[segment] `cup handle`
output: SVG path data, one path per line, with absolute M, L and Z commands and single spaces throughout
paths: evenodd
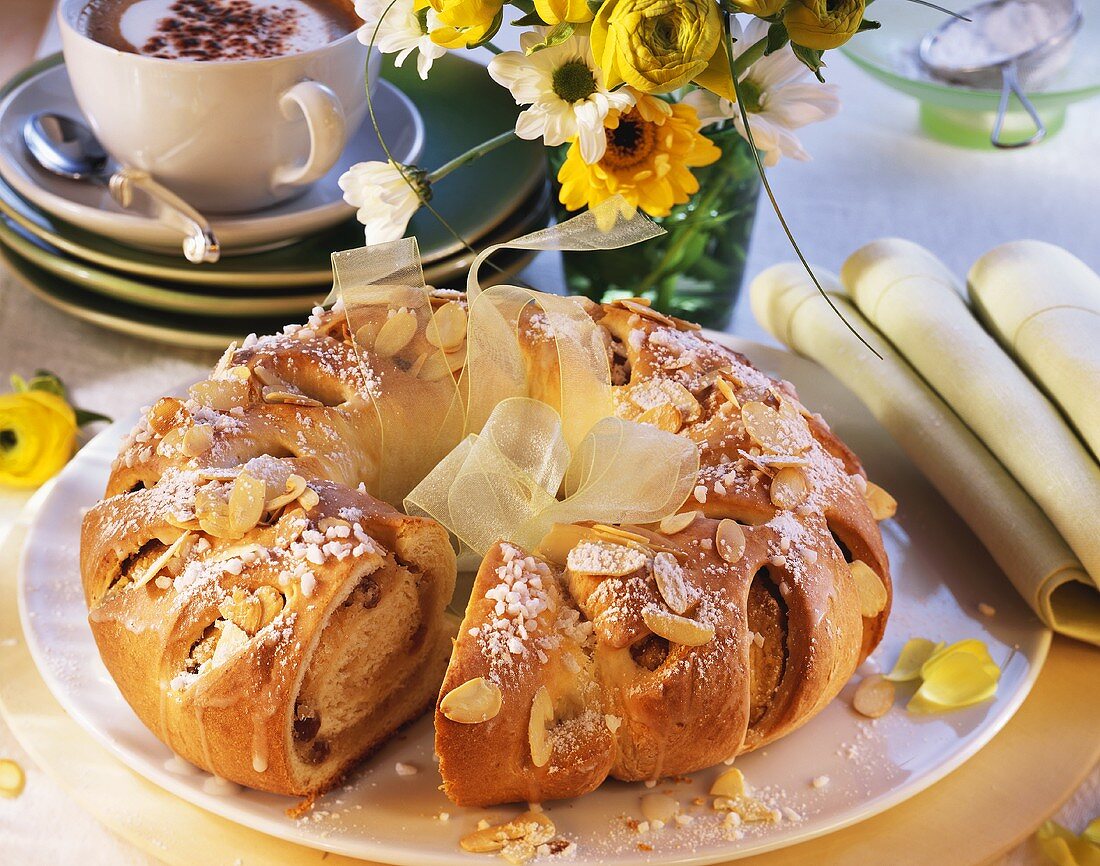
M 336 163 L 346 144 L 346 121 L 343 107 L 332 89 L 316 81 L 306 80 L 295 84 L 280 97 L 280 107 L 285 117 L 292 119 L 298 111 L 304 116 L 309 131 L 310 143 L 310 153 L 302 165 L 281 166 L 273 172 L 272 181 L 274 187 L 304 185 L 312 183 L 324 176 Z

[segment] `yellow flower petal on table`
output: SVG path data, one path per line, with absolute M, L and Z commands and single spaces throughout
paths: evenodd
M 561 184 L 560 201 L 570 210 L 596 206 L 618 193 L 632 206 L 652 216 L 667 216 L 674 206 L 686 203 L 700 186 L 690 169 L 711 164 L 721 157 L 721 150 L 699 132 L 699 119 L 694 109 L 684 104 L 672 105 L 640 93 L 636 106 L 627 112 L 610 111 L 605 124 L 607 146 L 604 157 L 590 165 L 583 160 L 576 140 L 572 143 L 557 176 Z
M 924 638 L 912 638 L 903 647 L 893 669 L 885 678 L 894 682 L 906 682 L 920 678 L 922 667 L 933 654 L 944 646 L 942 642 L 938 644 Z
M 995 695 L 999 677 L 991 672 L 980 657 L 969 652 L 957 650 L 940 656 L 931 667 L 927 662 L 922 669 L 923 683 L 908 703 L 907 710 L 916 713 L 933 713 L 970 706 L 989 699 Z
M 684 86 L 705 70 L 719 47 L 722 37 L 722 22 L 717 3 L 712 0 L 605 0 L 592 23 L 591 37 L 594 56 L 605 77 L 605 85 L 610 89 L 624 82 L 646 93 L 668 92 Z
M 1081 837 L 1094 844 L 1100 845 L 1100 817 L 1093 819 L 1083 832 Z
M 11 798 L 19 797 L 25 786 L 25 774 L 19 764 L 9 759 L 0 759 L 0 796 Z
M 1058 866 L 1100 866 L 1100 847 L 1088 838 L 1092 825 L 1079 838 L 1066 828 L 1053 821 L 1046 821 L 1036 834 L 1036 841 L 1047 858 Z
M 793 0 L 784 12 L 784 22 L 792 43 L 810 49 L 827 50 L 839 47 L 848 41 L 859 29 L 865 10 L 865 0 L 797 0 Z
M 58 472 L 71 457 L 75 447 L 77 428 L 75 411 L 62 398 L 53 393 L 39 390 L 0 395 L 0 485 L 30 488 L 39 486 Z
M 535 9 L 542 21 L 550 25 L 554 25 L 565 22 L 572 23 L 583 23 L 592 20 L 594 14 L 586 0 L 534 0 Z
M 970 654 L 978 658 L 981 662 L 984 669 L 995 679 L 999 679 L 1000 673 L 1000 668 L 993 660 L 984 642 L 973 638 L 959 641 L 946 647 L 942 645 L 923 663 L 921 670 L 921 676 L 926 679 L 930 676 L 935 667 L 944 658 L 957 652 Z

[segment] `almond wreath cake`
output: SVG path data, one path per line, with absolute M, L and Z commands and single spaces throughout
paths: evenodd
M 141 720 L 176 753 L 220 777 L 272 792 L 305 796 L 331 787 L 349 767 L 434 703 L 437 750 L 446 793 L 457 803 L 475 805 L 576 796 L 606 779 L 645 780 L 697 770 L 768 743 L 804 723 L 830 701 L 882 637 L 891 597 L 888 563 L 876 521 L 892 514 L 893 500 L 867 480 L 857 459 L 799 400 L 790 384 L 772 379 L 692 326 L 630 300 L 584 307 L 605 346 L 616 416 L 687 437 L 698 449 L 700 466 L 693 493 L 678 511 L 651 525 L 559 523 L 530 551 L 502 538 L 483 558 L 460 628 L 446 611 L 455 585 L 456 559 L 447 529 L 430 518 L 409 516 L 374 497 L 388 452 L 376 404 L 410 422 L 453 395 L 466 358 L 465 297 L 437 291 L 423 308 L 378 303 L 361 312 L 353 333 L 343 309 L 316 310 L 306 325 L 230 348 L 209 379 L 194 386 L 187 399 L 165 398 L 146 411 L 113 466 L 105 498 L 88 513 L 82 531 L 82 573 L 91 626 L 106 667 Z M 529 396 L 555 406 L 561 383 L 552 330 L 534 305 L 521 316 L 519 333 Z

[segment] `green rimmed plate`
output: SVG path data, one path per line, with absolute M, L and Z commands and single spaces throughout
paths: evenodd
M 83 279 L 74 270 L 73 282 L 27 259 L 0 242 L 0 260 L 29 292 L 44 302 L 81 320 L 91 322 L 109 330 L 175 346 L 222 351 L 232 340 L 239 340 L 249 332 L 275 333 L 289 320 L 300 317 L 327 293 L 327 289 L 309 298 L 301 308 L 285 314 L 236 316 L 212 314 L 208 296 L 200 315 L 192 305 L 184 312 L 150 307 L 144 295 L 138 304 L 90 290 L 88 279 L 97 278 L 86 266 L 75 263 L 86 275 Z M 484 243 L 489 244 L 507 240 L 546 225 L 549 217 L 549 189 L 543 186 L 517 210 L 516 214 Z M 483 269 L 482 283 L 487 286 L 513 278 L 536 254 L 530 251 L 504 251 L 494 256 L 493 261 L 499 270 Z M 426 282 L 435 286 L 444 283 L 432 275 L 444 266 L 450 268 L 453 277 L 465 275 L 473 255 L 464 253 L 424 269 Z M 161 291 L 161 287 L 145 285 L 130 281 L 147 293 Z M 40 263 L 50 263 L 56 256 L 45 255 L 39 258 Z M 5 229 L 0 218 L 0 233 Z M 97 291 L 105 287 L 97 282 Z
M 134 249 L 70 224 L 31 205 L 7 183 L 0 183 L 0 209 L 26 230 L 71 255 L 104 267 L 147 278 L 238 290 L 324 286 L 330 281 L 329 256 L 331 251 L 363 245 L 362 228 L 352 219 L 281 249 L 224 259 L 216 265 L 194 266 L 177 257 Z M 420 165 L 433 168 L 481 141 L 514 125 L 517 109 L 507 92 L 490 80 L 482 65 L 452 55 L 440 59 L 429 82 L 422 82 L 412 67 L 404 69 L 386 68 L 384 77 L 411 98 L 433 134 L 427 136 Z M 434 189 L 433 204 L 463 237 L 477 243 L 506 220 L 518 205 L 545 182 L 545 152 L 537 143 L 515 141 L 442 180 Z M 462 251 L 460 243 L 426 211 L 415 215 L 409 230 L 419 238 L 424 264 L 441 261 Z M 0 98 L 43 76 L 65 76 L 57 54 L 24 70 L 0 92 Z M 11 154 L 22 145 L 9 134 L 0 139 L 0 146 Z M 66 82 L 52 81 L 52 91 Z

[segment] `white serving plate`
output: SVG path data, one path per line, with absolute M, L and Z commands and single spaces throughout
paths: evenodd
M 900 688 L 897 706 L 876 723 L 858 716 L 849 707 L 852 685 L 817 717 L 784 740 L 736 761 L 753 787 L 789 812 L 779 824 L 747 828 L 739 839 L 718 828 L 718 815 L 690 802 L 705 793 L 722 767 L 693 774 L 691 781 L 661 782 L 654 790 L 671 792 L 694 818 L 693 824 L 640 835 L 627 827 L 624 817 L 641 818 L 639 799 L 648 791 L 643 785 L 611 782 L 585 797 L 545 805 L 561 834 L 577 842 L 574 864 L 704 864 L 737 859 L 809 839 L 872 816 L 918 793 L 963 763 L 994 736 L 1022 703 L 1040 670 L 1051 635 L 1029 611 L 960 518 L 949 508 L 853 395 L 821 368 L 790 354 L 723 335 L 711 335 L 745 353 L 766 370 L 795 382 L 805 403 L 827 417 L 841 437 L 862 457 L 872 478 L 894 493 L 901 504 L 897 518 L 882 525 L 895 581 L 894 611 L 883 643 L 864 667 L 864 672 L 891 667 L 902 644 L 913 635 L 948 641 L 974 636 L 985 640 L 1004 673 L 995 700 L 945 715 L 917 717 L 903 710 L 909 690 Z M 437 788 L 440 781 L 432 757 L 432 721 L 425 717 L 394 739 L 338 789 L 319 799 L 311 813 L 295 821 L 285 815 L 293 800 L 215 783 L 209 775 L 181 763 L 142 725 L 123 700 L 100 661 L 87 624 L 78 571 L 79 525 L 83 509 L 99 498 L 120 440 L 137 415 L 122 419 L 79 453 L 47 496 L 28 537 L 20 573 L 20 611 L 28 643 L 46 683 L 71 716 L 131 769 L 185 800 L 248 827 L 307 846 L 376 861 L 419 866 L 503 862 L 491 856 L 462 853 L 457 843 L 482 817 L 494 822 L 515 815 L 517 808 L 465 809 L 452 805 Z M 399 761 L 419 767 L 418 774 L 398 777 L 394 765 Z M 997 609 L 993 617 L 982 616 L 976 608 L 983 602 Z M 810 781 L 823 775 L 830 781 L 818 789 Z

